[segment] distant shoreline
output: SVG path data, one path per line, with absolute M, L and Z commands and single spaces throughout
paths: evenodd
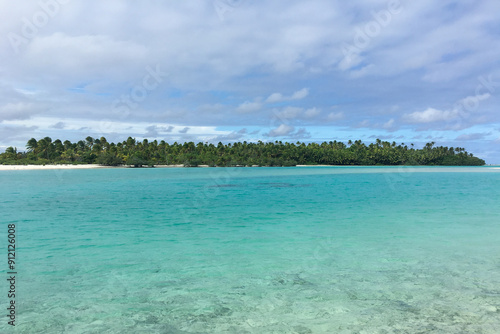
M 109 167 L 96 164 L 85 164 L 73 165 L 67 164 L 55 165 L 47 164 L 45 165 L 0 165 L 0 171 L 5 170 L 39 170 L 62 169 L 84 169 L 105 168 L 109 168 Z
M 186 167 L 182 164 L 170 165 L 154 165 L 154 167 L 145 166 L 143 167 L 134 167 L 129 165 L 111 166 L 106 166 L 95 164 L 79 164 L 75 165 L 69 164 L 47 164 L 45 165 L 0 165 L 0 171 L 25 170 L 62 170 L 81 169 L 124 168 L 136 168 L 140 169 L 157 168 L 209 168 L 209 165 L 199 165 L 195 167 Z M 393 165 L 368 166 L 362 165 L 296 165 L 295 167 L 367 167 L 417 167 L 418 166 Z M 419 165 L 418 167 L 488 167 L 492 169 L 500 169 L 499 165 L 471 166 L 441 166 Z M 215 168 L 227 168 L 225 167 L 212 167 Z M 251 167 L 258 167 L 256 164 Z

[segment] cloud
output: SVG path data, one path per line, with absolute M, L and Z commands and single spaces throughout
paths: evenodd
M 311 119 L 317 117 L 321 112 L 321 110 L 317 108 L 313 107 L 306 110 L 303 115 L 305 119 Z
M 331 122 L 343 119 L 344 118 L 344 114 L 341 112 L 330 112 L 326 117 L 326 122 Z
M 183 129 L 178 131 L 178 133 L 185 134 L 190 130 L 190 127 L 184 127 Z
M 273 93 L 264 101 L 267 103 L 275 103 L 285 101 L 299 100 L 303 99 L 308 96 L 309 92 L 309 88 L 304 88 L 300 90 L 295 92 L 290 96 L 285 96 L 280 93 Z
M 490 94 L 483 94 L 481 95 L 469 96 L 458 101 L 451 109 L 443 110 L 432 108 L 427 108 L 426 110 L 403 115 L 402 120 L 412 124 L 425 124 L 443 122 L 451 122 L 456 121 L 456 123 L 448 126 L 449 129 L 457 130 L 469 127 L 475 122 L 484 122 L 483 117 L 479 117 L 477 116 L 473 119 L 470 118 L 471 114 L 479 112 L 480 102 L 490 98 Z
M 283 101 L 284 99 L 283 95 L 280 93 L 274 93 L 270 95 L 266 100 L 267 103 L 273 103 Z
M 28 119 L 35 114 L 39 112 L 38 108 L 32 103 L 22 102 L 15 103 L 8 103 L 0 107 L 0 122 L 7 120 L 21 120 Z
M 395 131 L 397 128 L 395 120 L 391 118 L 391 119 L 383 124 L 382 127 L 383 128 L 389 131 Z
M 12 125 L 4 125 L 0 124 L 0 141 L 3 143 L 8 143 L 11 141 L 20 143 L 20 145 L 5 145 L 8 146 L 15 146 L 24 147 L 25 143 L 32 137 L 35 137 L 34 132 L 39 128 L 36 126 L 26 126 L 20 125 L 22 126 Z
M 356 66 L 361 63 L 363 59 L 357 53 L 353 53 L 349 55 L 342 58 L 341 60 L 338 64 L 338 68 L 342 71 L 346 71 Z
M 305 88 L 304 88 L 300 90 L 295 92 L 291 97 L 292 100 L 299 100 L 305 98 L 309 93 L 309 89 Z
M 455 104 L 455 109 L 459 109 L 463 112 L 472 112 L 477 111 L 480 105 L 480 102 L 489 99 L 492 95 L 488 93 L 484 93 L 486 94 L 482 94 L 473 96 L 468 96 L 465 98 L 457 102 L 456 106 Z
M 360 78 L 371 73 L 371 71 L 375 69 L 376 68 L 374 64 L 368 64 L 370 65 L 363 66 L 363 67 L 359 69 L 353 70 L 350 73 L 350 77 L 355 79 Z
M 370 128 L 371 126 L 370 122 L 369 121 L 369 120 L 364 119 L 366 120 L 363 120 L 359 122 L 355 125 L 355 127 L 362 128 Z
M 472 133 L 470 134 L 464 134 L 459 136 L 454 140 L 463 141 L 468 141 L 481 140 L 485 139 L 486 136 L 490 134 L 491 133 Z
M 307 139 L 311 138 L 311 134 L 304 128 L 300 128 L 294 133 L 290 134 L 290 138 L 296 139 Z
M 147 131 L 145 135 L 147 137 L 157 137 L 158 135 L 157 127 L 155 125 L 151 125 L 151 126 L 146 127 L 146 131 Z
M 395 136 L 391 135 L 372 135 L 368 137 L 368 138 L 372 139 L 376 139 L 387 140 L 396 139 Z
M 293 107 L 289 106 L 284 108 L 280 111 L 274 110 L 274 112 L 278 119 L 291 119 L 296 118 L 300 116 L 304 110 L 303 108 L 297 107 Z
M 287 122 L 287 120 L 292 120 L 297 121 L 304 120 L 310 122 L 315 122 L 317 118 L 321 115 L 321 109 L 314 107 L 306 109 L 300 107 L 288 106 L 281 109 L 276 109 L 278 108 L 272 110 L 272 120 L 280 122 Z
M 458 112 L 454 111 L 440 110 L 432 108 L 429 108 L 425 110 L 420 112 L 415 112 L 408 114 L 404 115 L 403 119 L 410 123 L 428 123 L 444 121 L 450 121 L 456 119 L 458 116 Z
M 247 133 L 247 129 L 244 128 L 237 131 L 234 131 L 228 134 L 222 135 L 218 135 L 207 140 L 210 142 L 234 142 L 244 138 Z
M 381 130 L 388 132 L 394 132 L 398 130 L 399 128 L 398 124 L 397 124 L 395 119 L 392 118 L 387 121 L 375 122 L 365 119 L 359 122 L 355 125 L 358 128 L 363 128 Z M 390 134 L 391 138 L 395 135 Z M 367 137 L 371 139 L 371 136 Z
M 262 104 L 259 102 L 253 102 L 245 101 L 245 102 L 239 105 L 236 110 L 240 113 L 249 113 L 253 112 L 258 111 L 262 108 Z
M 59 122 L 55 124 L 50 126 L 50 128 L 57 129 L 64 129 L 66 125 L 65 124 L 64 122 Z
M 69 78 L 68 72 L 73 77 L 78 77 L 80 80 L 106 76 L 119 79 L 124 76 L 120 72 L 120 67 L 130 65 L 132 68 L 139 69 L 138 65 L 132 65 L 140 59 L 145 59 L 147 52 L 146 47 L 129 39 L 127 40 L 118 40 L 108 35 L 80 35 L 74 36 L 59 32 L 50 35 L 37 37 L 33 40 L 24 56 L 29 70 L 38 72 L 42 71 L 46 68 L 50 68 L 53 73 L 60 75 L 64 78 Z M 54 50 L 59 50 L 55 54 Z
M 164 126 L 150 125 L 145 128 L 146 132 L 144 135 L 146 137 L 157 137 L 161 134 L 159 133 L 171 133 L 174 128 L 175 127 L 171 126 L 166 127 Z
M 276 128 L 271 130 L 269 133 L 263 135 L 269 137 L 287 137 L 291 139 L 306 139 L 311 137 L 311 134 L 304 128 L 300 128 L 296 131 L 295 132 L 295 127 L 289 125 L 283 124 L 282 124 Z
M 270 131 L 267 135 L 267 136 L 272 137 L 276 137 L 289 135 L 296 129 L 292 126 L 290 126 L 285 124 L 281 124 L 281 125 L 274 129 Z

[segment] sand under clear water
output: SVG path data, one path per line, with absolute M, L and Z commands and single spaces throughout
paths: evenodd
M 405 333 L 500 333 L 500 170 L 487 167 L 456 168 L 426 167 L 315 167 L 305 168 L 112 169 L 0 171 L 0 205 L 4 238 L 7 224 L 15 223 L 17 231 L 18 283 L 16 333 Z M 0 332 L 10 332 L 6 317 L 0 323 Z M 6 279 L 1 279 L 0 294 L 8 290 Z M 7 268 L 4 260 L 1 276 L 6 277 Z

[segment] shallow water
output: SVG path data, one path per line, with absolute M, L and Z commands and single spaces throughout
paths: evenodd
M 0 205 L 4 239 L 8 224 L 16 223 L 18 284 L 16 333 L 409 333 L 500 333 L 500 170 L 486 167 L 305 167 L 300 168 L 101 169 L 87 170 L 0 171 Z M 9 332 L 6 319 L 0 322 L 0 332 Z M 6 280 L 1 279 L 0 291 L 8 291 Z M 8 277 L 5 260 L 1 276 Z

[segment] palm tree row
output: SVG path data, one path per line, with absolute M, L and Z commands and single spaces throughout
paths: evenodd
M 225 144 L 198 143 L 190 142 L 170 144 L 164 141 L 139 141 L 130 137 L 125 141 L 111 144 L 103 137 L 96 139 L 89 137 L 74 143 L 67 140 L 63 142 L 58 139 L 53 141 L 49 136 L 38 140 L 31 138 L 27 143 L 25 152 L 18 152 L 16 148 L 10 147 L 0 155 L 0 164 L 46 164 L 62 163 L 85 164 L 99 164 L 113 166 L 125 164 L 135 166 L 169 164 L 182 164 L 186 166 L 208 165 L 215 166 L 286 166 L 323 164 L 328 165 L 484 165 L 485 161 L 470 154 L 463 148 L 436 146 L 434 142 L 428 143 L 422 149 L 417 149 L 410 145 L 392 143 L 378 139 L 373 143 L 367 145 L 360 140 L 347 142 L 332 141 L 320 143 L 291 143 L 278 141 L 272 142 L 241 142 Z

